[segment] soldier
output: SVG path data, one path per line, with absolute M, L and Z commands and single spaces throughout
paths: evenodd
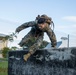
M 51 46 L 55 48 L 57 43 L 55 34 L 54 33 L 50 26 L 50 24 L 54 23 L 53 22 L 51 18 L 44 14 L 45 15 L 40 15 L 42 16 L 38 15 L 35 20 L 36 21 L 33 21 L 27 22 L 18 27 L 15 32 L 18 33 L 22 30 L 29 27 L 32 27 L 30 32 L 25 36 L 24 35 L 24 39 L 23 37 L 21 41 L 19 44 L 21 47 L 25 45 L 29 40 L 34 39 L 34 44 L 29 48 L 29 52 L 28 53 L 24 55 L 24 60 L 27 61 L 27 60 L 31 55 L 35 53 L 35 52 L 39 47 L 42 43 L 44 34 L 45 31 L 49 37 L 51 41 Z M 31 42 L 31 41 L 30 40 L 30 42 Z

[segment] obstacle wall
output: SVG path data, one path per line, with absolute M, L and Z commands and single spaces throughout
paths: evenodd
M 74 47 L 70 48 L 66 48 L 52 49 L 50 49 L 47 50 L 47 49 L 38 50 L 29 58 L 27 62 L 26 63 L 23 59 L 23 55 L 28 53 L 28 50 L 24 50 L 12 51 L 9 52 L 8 61 L 8 75 L 76 75 L 76 48 Z

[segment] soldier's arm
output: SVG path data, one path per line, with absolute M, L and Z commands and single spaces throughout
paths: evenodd
M 52 47 L 56 46 L 57 42 L 55 34 L 51 28 L 49 27 L 46 32 L 51 42 Z
M 27 22 L 23 24 L 17 28 L 16 27 L 16 31 L 14 32 L 19 32 L 24 29 L 30 27 L 34 26 L 35 24 L 36 26 L 36 21 L 29 21 L 31 22 Z

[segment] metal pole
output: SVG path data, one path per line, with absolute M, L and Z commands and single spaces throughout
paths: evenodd
M 68 35 L 68 49 L 69 47 L 69 33 Z

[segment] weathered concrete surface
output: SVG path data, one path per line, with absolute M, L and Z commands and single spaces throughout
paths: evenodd
M 23 59 L 23 55 L 28 53 L 28 51 L 26 50 L 14 51 L 10 51 L 9 53 L 8 68 L 8 75 L 76 75 L 76 48 L 60 48 L 58 49 L 53 49 L 45 50 L 47 49 L 43 50 L 37 50 L 34 55 L 33 55 L 29 58 L 27 62 L 26 63 Z

